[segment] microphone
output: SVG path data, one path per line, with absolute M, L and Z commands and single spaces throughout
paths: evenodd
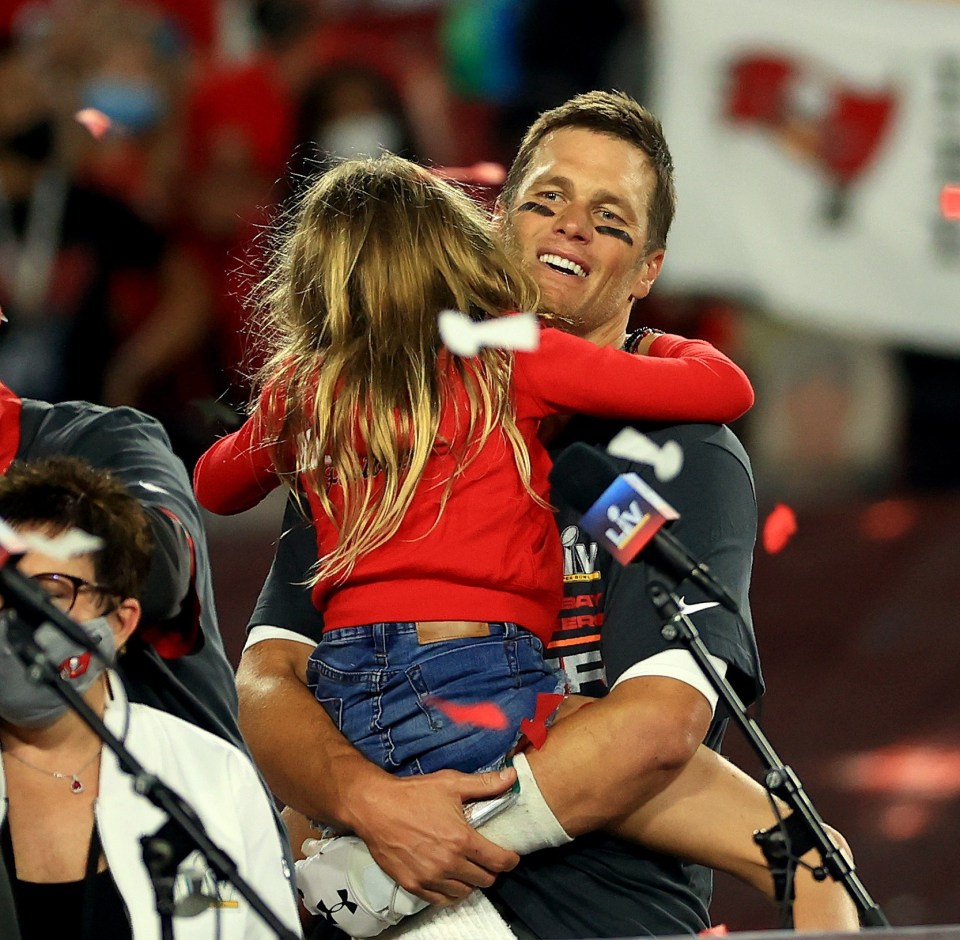
M 692 556 L 683 544 L 662 527 L 680 515 L 635 473 L 618 474 L 614 464 L 594 448 L 579 442 L 565 449 L 557 458 L 549 476 L 552 489 L 582 514 L 581 525 L 622 564 L 626 565 L 643 553 L 648 562 L 681 581 L 690 579 L 709 597 L 734 613 L 739 613 L 738 605 L 706 565 Z

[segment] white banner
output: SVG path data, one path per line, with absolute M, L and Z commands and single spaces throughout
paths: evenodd
M 801 324 L 932 351 L 960 354 L 960 222 L 942 219 L 938 200 L 944 183 L 960 183 L 960 5 L 922 0 L 659 0 L 655 7 L 655 57 L 652 107 L 661 117 L 676 165 L 679 207 L 670 237 L 662 284 L 664 288 L 732 293 Z

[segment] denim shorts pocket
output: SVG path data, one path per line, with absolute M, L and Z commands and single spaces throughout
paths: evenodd
M 545 660 L 545 649 L 541 640 L 532 633 L 525 632 L 518 635 L 515 641 L 515 666 L 518 685 L 523 686 L 533 684 L 537 685 L 541 691 L 545 691 L 544 682 L 547 686 L 553 680 L 556 684 L 556 688 L 548 691 L 563 692 L 566 687 L 566 680 L 561 670 Z
M 518 647 L 515 639 L 498 638 L 478 642 L 454 641 L 405 670 L 405 679 L 415 694 L 421 718 L 405 727 L 393 726 L 392 738 L 399 752 L 416 755 L 425 772 L 446 768 L 471 772 L 499 764 L 517 741 L 521 721 L 534 715 L 537 694 L 544 691 L 554 691 L 556 683 L 553 671 L 545 666 L 535 647 Z
M 323 707 L 338 731 L 343 732 L 343 698 L 327 698 L 318 698 L 317 701 Z
M 326 660 L 314 655 L 309 659 L 307 669 L 307 684 L 340 732 L 369 759 L 379 764 L 383 762 L 383 747 L 377 719 L 378 712 L 374 678 L 368 671 L 345 672 L 330 665 Z

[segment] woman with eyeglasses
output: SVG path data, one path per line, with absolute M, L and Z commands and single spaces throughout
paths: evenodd
M 151 544 L 148 522 L 139 504 L 118 481 L 76 459 L 59 457 L 31 464 L 14 464 L 0 482 L 0 517 L 21 536 L 54 537 L 78 528 L 101 539 L 99 550 L 63 559 L 52 548 L 31 542 L 17 566 L 95 640 L 103 656 L 89 655 L 48 623 L 34 633 L 35 640 L 66 679 L 150 773 L 154 773 L 194 807 L 209 837 L 235 861 L 242 875 L 295 934 L 300 930 L 282 847 L 268 798 L 250 761 L 233 745 L 180 719 L 145 705 L 128 702 L 121 681 L 109 666 L 137 628 L 141 608 L 137 598 L 150 566 Z M 83 938 L 159 938 L 161 930 L 152 883 L 142 857 L 140 837 L 154 833 L 165 821 L 164 814 L 135 791 L 133 779 L 121 771 L 114 755 L 50 687 L 32 682 L 10 643 L 16 612 L 5 608 L 0 613 L 0 850 L 8 870 L 21 940 L 67 935 Z M 204 863 L 188 857 L 194 878 L 181 869 L 174 898 L 178 905 L 175 934 L 178 939 L 217 937 L 267 938 L 276 936 L 230 887 L 220 888 Z

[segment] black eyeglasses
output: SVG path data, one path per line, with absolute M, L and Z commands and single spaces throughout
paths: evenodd
M 106 587 L 89 582 L 76 576 L 60 573 L 39 573 L 30 577 L 36 583 L 47 593 L 54 605 L 64 613 L 70 613 L 75 605 L 81 592 L 95 593 L 105 596 L 121 596 L 116 592 Z

